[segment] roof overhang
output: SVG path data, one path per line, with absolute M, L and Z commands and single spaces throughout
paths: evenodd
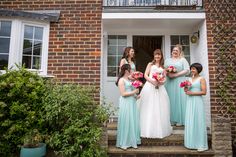
M 21 17 L 31 19 L 43 21 L 52 22 L 58 22 L 60 15 L 60 11 L 58 10 L 45 10 L 29 11 L 14 10 L 6 9 L 0 9 L 0 16 L 9 17 Z

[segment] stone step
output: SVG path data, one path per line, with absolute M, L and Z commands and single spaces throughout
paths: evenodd
M 213 157 L 214 155 L 214 153 L 212 149 L 202 152 L 198 152 L 195 150 L 189 150 L 182 146 L 140 146 L 136 149 L 132 148 L 125 150 L 123 150 L 114 146 L 109 146 L 108 151 L 108 153 L 109 157 Z
M 141 138 L 141 140 L 142 146 L 169 146 L 182 145 L 184 144 L 184 140 L 183 140 L 184 138 L 182 134 L 173 134 L 169 136 L 162 139 L 157 139 L 145 138 Z M 108 145 L 112 145 L 114 146 L 116 142 L 116 131 L 108 131 Z
M 172 126 L 174 132 L 176 132 L 176 134 L 182 134 L 184 131 L 184 126 Z M 117 130 L 117 122 L 110 122 L 112 123 L 108 123 L 107 126 L 107 130 Z
M 172 126 L 173 130 L 172 134 L 184 134 L 184 126 Z M 107 124 L 107 129 L 108 131 L 117 130 L 117 122 L 112 122 Z M 207 128 L 208 135 L 212 134 L 211 133 L 210 128 Z
M 144 146 L 183 146 L 184 144 L 184 135 L 182 134 L 171 134 L 171 135 L 162 139 L 157 139 L 145 138 L 141 138 L 141 145 Z M 116 142 L 116 131 L 114 130 L 108 130 L 108 145 L 111 146 L 115 146 Z M 208 145 L 211 146 L 211 135 L 208 135 Z

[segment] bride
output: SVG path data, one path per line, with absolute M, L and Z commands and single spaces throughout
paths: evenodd
M 154 76 L 152 75 L 160 74 L 165 77 L 165 72 L 163 68 L 164 61 L 163 56 L 163 55 L 160 49 L 156 49 L 154 52 L 154 60 L 147 65 L 144 76 L 147 81 L 146 82 L 140 94 L 140 117 L 141 133 L 141 137 L 148 138 L 163 138 L 170 135 L 172 132 L 172 128 L 170 122 L 170 115 L 169 98 L 167 94 L 166 90 L 164 86 L 164 81 L 158 81 L 152 77 Z

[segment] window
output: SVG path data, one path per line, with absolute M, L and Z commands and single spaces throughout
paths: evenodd
M 127 36 L 123 35 L 108 35 L 108 44 L 107 67 L 107 76 L 110 77 L 114 77 L 118 76 L 118 73 L 119 63 L 122 57 L 124 49 L 127 45 Z
M 11 32 L 11 22 L 9 21 L 0 21 L 0 70 L 2 70 L 5 68 L 3 67 L 8 67 L 9 53 L 10 46 Z
M 184 56 L 189 63 L 190 63 L 190 49 L 189 36 L 187 35 L 172 35 L 170 36 L 171 40 L 171 51 L 169 52 L 172 52 L 173 47 L 177 44 L 181 44 L 183 49 L 184 55 Z
M 37 27 L 25 25 L 24 30 L 23 50 L 23 52 L 22 64 L 24 64 L 26 68 L 31 69 L 41 69 L 41 60 L 42 46 L 43 28 L 44 27 Z
M 38 72 L 43 75 L 47 75 L 47 69 L 48 49 L 49 27 L 49 22 L 35 22 L 15 19 L 15 20 L 0 20 L 0 70 L 4 70 L 4 68 L 13 68 L 17 65 L 24 65 L 27 69 L 39 71 Z

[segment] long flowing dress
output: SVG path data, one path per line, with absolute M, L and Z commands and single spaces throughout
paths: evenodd
M 186 94 L 185 94 L 183 89 L 179 86 L 181 82 L 185 80 L 186 79 L 185 76 L 178 76 L 180 77 L 172 78 L 167 77 L 167 80 L 165 84 L 166 89 L 170 99 L 170 117 L 171 123 L 176 123 L 184 125 L 185 119 L 186 101 Z M 184 58 L 183 58 L 176 60 L 170 58 L 165 60 L 165 68 L 166 68 L 170 66 L 174 66 L 178 72 L 185 70 L 189 70 L 189 65 L 186 59 Z
M 170 116 L 169 99 L 168 95 L 164 86 L 164 85 L 159 86 L 158 90 L 154 85 L 147 81 L 144 86 L 140 94 L 140 121 L 141 133 L 141 137 L 150 138 L 163 138 L 170 135 L 172 132 L 172 128 L 170 122 Z M 152 65 L 150 71 L 149 77 L 152 78 L 153 74 L 153 73 L 157 72 L 159 73 L 163 72 L 163 68 L 157 67 L 156 65 Z
M 208 149 L 207 132 L 206 124 L 205 120 L 205 116 L 204 105 L 202 96 L 187 96 L 186 113 L 184 140 L 184 146 L 190 149 Z M 192 81 L 192 79 L 189 80 L 193 83 L 192 84 L 192 86 L 188 89 L 193 92 L 200 91 L 201 91 L 201 89 L 200 78 L 199 78 L 193 82 Z
M 136 102 L 136 98 L 133 96 L 128 96 L 126 97 L 120 96 L 119 103 L 119 112 L 117 130 L 117 137 L 116 146 L 122 148 L 122 149 L 126 149 L 129 147 L 137 148 L 137 144 L 141 144 L 140 133 L 139 114 Z M 125 89 L 125 91 L 129 91 L 127 92 L 134 90 L 133 86 L 132 86 L 130 81 L 124 79 Z

